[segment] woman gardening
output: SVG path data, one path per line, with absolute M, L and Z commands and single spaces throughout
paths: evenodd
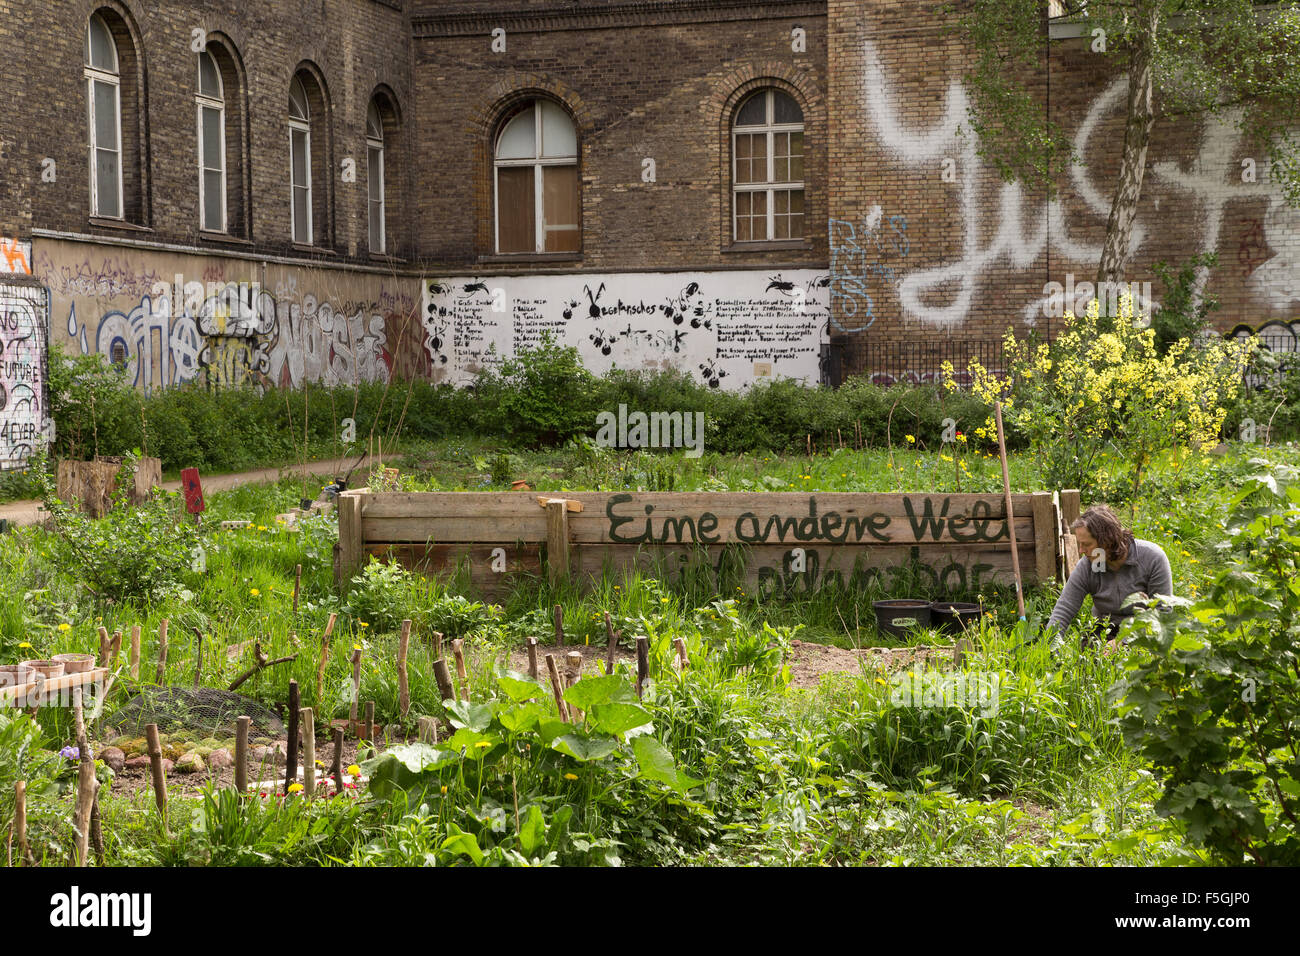
M 1155 543 L 1135 537 L 1106 505 L 1099 505 L 1088 509 L 1071 526 L 1079 544 L 1081 559 L 1073 570 L 1058 599 L 1046 626 L 1046 632 L 1059 639 L 1075 620 L 1086 595 L 1092 595 L 1094 616 L 1108 624 L 1108 646 L 1112 646 L 1123 618 L 1132 616 L 1136 606 L 1123 607 L 1125 599 L 1134 594 L 1145 600 L 1157 595 L 1173 595 L 1170 563 L 1164 551 Z

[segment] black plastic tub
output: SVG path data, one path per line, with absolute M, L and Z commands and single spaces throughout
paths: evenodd
M 931 605 L 931 623 L 946 633 L 960 634 L 968 627 L 976 625 L 982 613 L 982 608 L 977 604 L 953 602 L 936 602 Z
M 931 602 L 914 599 L 894 599 L 873 602 L 878 630 L 883 633 L 898 637 L 905 637 L 910 629 L 930 627 L 931 621 Z

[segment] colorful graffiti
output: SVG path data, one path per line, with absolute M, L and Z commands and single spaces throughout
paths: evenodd
M 37 275 L 50 285 L 58 328 L 81 354 L 98 354 L 125 369 L 129 381 L 145 391 L 198 381 L 211 386 L 299 386 L 308 383 L 336 386 L 428 374 L 429 361 L 424 352 L 416 298 L 401 285 L 371 276 L 354 277 L 314 271 L 307 276 L 283 267 L 262 281 L 235 278 L 248 264 L 194 257 L 158 257 L 150 261 L 108 256 L 98 259 L 76 249 L 76 258 L 65 258 L 57 245 L 42 243 L 37 255 Z M 419 294 L 414 279 L 410 291 Z
M 27 275 L 31 273 L 31 243 L 20 240 L 6 237 L 0 237 L 0 273 Z
M 0 284 L 0 471 L 22 467 L 40 443 L 52 436 L 53 427 L 46 408 L 46 295 L 43 289 L 22 285 Z

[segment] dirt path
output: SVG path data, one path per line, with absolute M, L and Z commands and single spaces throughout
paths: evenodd
M 332 459 L 211 476 L 200 476 L 204 494 L 228 490 L 247 484 L 273 482 L 286 475 L 300 475 L 336 477 L 346 473 L 357 461 L 356 457 Z M 13 525 L 34 525 L 41 520 L 42 511 L 40 500 L 20 500 L 0 505 L 0 519 L 6 519 Z M 364 471 L 371 460 L 388 460 L 399 456 L 391 454 L 365 459 L 357 469 L 358 474 Z M 161 486 L 165 491 L 180 491 L 182 486 L 180 480 L 164 481 Z

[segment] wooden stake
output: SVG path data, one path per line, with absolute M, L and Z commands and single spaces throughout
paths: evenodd
M 444 659 L 440 658 L 433 663 L 435 677 L 442 700 L 447 701 L 456 699 L 455 690 L 448 667 Z
M 560 719 L 566 722 L 570 719 L 566 703 L 563 698 L 563 687 L 553 654 L 546 654 L 545 658 L 549 676 Z
M 583 655 L 577 651 L 571 651 L 566 654 L 566 685 L 570 687 L 577 683 L 580 678 L 583 659 Z M 570 714 L 575 723 L 583 720 L 583 712 L 573 704 L 569 704 Z
M 963 665 L 965 656 L 970 647 L 970 642 L 963 638 L 956 640 L 953 648 L 952 659 L 954 666 L 959 668 Z
M 95 793 L 91 803 L 90 822 L 90 840 L 95 856 L 97 866 L 103 867 L 104 863 L 104 848 L 98 799 L 99 784 L 96 780 Z
M 336 791 L 340 792 L 344 789 L 342 777 L 342 754 L 344 742 L 344 730 L 340 727 L 335 727 L 333 733 L 333 751 L 331 772 L 335 780 Z
M 349 713 L 349 723 L 353 736 L 358 735 L 358 719 L 359 691 L 361 676 L 361 669 L 362 649 L 354 648 L 351 661 L 352 667 L 352 692 Z
M 421 742 L 431 744 L 436 744 L 438 739 L 437 730 L 437 721 L 431 717 L 420 717 L 418 720 L 418 738 Z
M 364 727 L 365 739 L 373 745 L 375 738 L 375 705 L 373 701 L 367 701 L 365 707 L 365 722 Z
M 466 668 L 463 647 L 463 640 L 457 639 L 452 641 L 452 648 L 456 666 L 458 683 L 460 688 L 460 698 L 467 702 L 470 698 L 469 683 Z
M 570 572 L 570 547 L 567 503 L 565 499 L 549 499 L 546 504 L 547 520 L 547 564 L 549 579 L 552 587 L 568 580 Z
M 286 776 L 285 781 L 286 795 L 288 792 L 288 787 L 297 781 L 297 776 L 299 749 L 299 737 L 300 709 L 299 688 L 296 680 L 291 679 L 289 683 L 288 702 L 288 719 L 286 753 Z
M 193 685 L 196 689 L 199 686 L 203 655 L 203 635 L 197 626 L 193 628 L 196 638 L 196 646 L 197 650 L 196 659 L 196 664 L 193 681 Z
M 337 619 L 337 613 L 331 613 L 321 639 L 321 649 L 318 663 L 315 699 L 318 707 L 322 698 L 324 676 L 329 656 L 330 638 Z
M 246 795 L 248 790 L 248 756 L 249 734 L 251 720 L 250 716 L 238 716 L 236 724 L 237 731 L 236 735 L 234 775 L 235 787 L 239 795 Z
M 146 724 L 145 730 L 147 749 L 150 760 L 151 774 L 155 800 L 166 833 L 167 827 L 167 790 L 165 773 L 162 764 L 163 760 L 157 724 Z
M 689 661 L 684 638 L 678 637 L 674 639 L 674 645 L 677 650 L 679 670 L 684 671 L 689 667 Z
M 645 682 L 649 677 L 649 637 L 643 635 L 636 638 L 637 665 L 637 675 L 636 688 L 638 699 L 643 696 Z
M 298 610 L 302 570 L 302 564 L 297 564 L 295 574 L 295 582 L 293 594 L 293 613 L 296 617 Z
M 27 841 L 26 794 L 26 781 L 20 780 L 15 782 L 15 806 L 14 829 L 19 849 L 20 862 L 28 867 L 36 864 Z
M 605 674 L 610 675 L 614 673 L 617 645 L 622 632 L 613 629 L 609 613 L 605 612 L 605 620 L 607 635 L 607 647 L 605 661 Z
M 434 652 L 434 660 L 436 660 L 444 658 L 443 645 L 443 636 L 442 632 L 433 631 L 432 637 Z
M 109 661 L 108 666 L 110 670 L 114 668 L 121 649 L 122 639 L 122 632 L 118 630 L 114 632 L 109 648 Z
M 399 641 L 397 664 L 399 687 L 399 711 L 402 723 L 405 728 L 409 710 L 410 700 L 407 667 L 407 659 L 410 633 L 413 622 L 409 619 L 404 619 L 402 623 Z
M 1023 621 L 1026 616 L 1022 582 L 1017 543 L 1015 538 L 1013 509 L 1004 434 L 1001 402 L 996 402 L 995 407 L 999 451 L 1003 481 L 1007 532 L 1010 545 L 1019 617 Z
M 306 795 L 310 799 L 314 797 L 316 786 L 315 751 L 314 712 L 311 707 L 301 708 L 301 717 L 303 744 L 303 783 Z
M 110 643 L 109 634 L 107 630 L 103 625 L 98 628 L 99 642 L 98 667 L 104 668 L 108 666 L 108 659 Z
M 84 719 L 81 686 L 73 687 L 72 704 L 75 731 L 79 755 L 78 782 L 73 825 L 75 833 L 74 860 L 77 867 L 86 865 L 91 835 L 91 820 L 98 782 L 95 777 L 94 760 L 90 753 Z M 107 642 L 105 631 L 101 638 L 101 643 Z
M 538 639 L 535 637 L 527 637 L 527 644 L 529 663 L 529 676 L 534 680 L 538 680 L 539 676 L 537 655 Z
M 563 609 L 561 605 L 556 604 L 553 609 L 554 628 L 555 640 L 555 646 L 560 647 L 564 647 L 563 614 Z
M 141 626 L 137 625 L 132 628 L 129 656 L 129 672 L 132 680 L 138 681 L 139 677 L 140 654 L 141 640 Z
M 167 657 L 168 641 L 167 633 L 168 631 L 169 619 L 165 618 L 160 622 L 159 633 L 159 644 L 156 677 L 156 684 L 164 684 Z

